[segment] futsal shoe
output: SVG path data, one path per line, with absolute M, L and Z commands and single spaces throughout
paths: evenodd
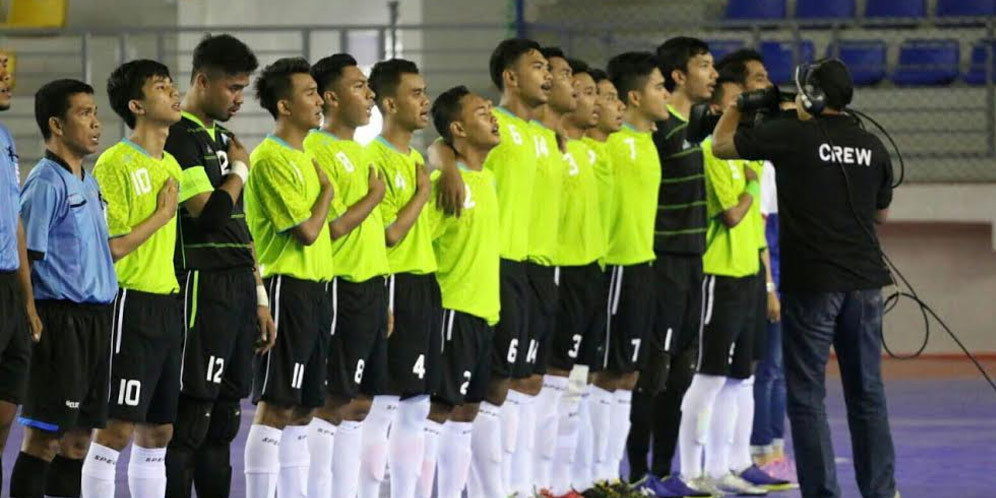
M 734 473 L 730 472 L 717 480 L 716 485 L 720 490 L 728 494 L 742 496 L 765 496 L 768 492 L 766 489 L 752 484 Z
M 691 489 L 697 492 L 706 493 L 710 496 L 719 498 L 727 496 L 728 493 L 725 492 L 718 487 L 716 481 L 707 476 L 703 476 L 686 481 L 687 486 Z
M 786 457 L 782 457 L 775 460 L 771 461 L 765 465 L 760 467 L 762 471 L 777 479 L 786 481 L 793 485 L 791 489 L 797 488 L 797 475 L 795 465 L 793 461 Z
M 670 498 L 705 498 L 713 496 L 706 492 L 697 491 L 689 487 L 677 476 L 670 476 L 662 480 L 653 475 L 647 475 L 646 477 L 634 485 L 639 489 L 647 490 L 653 493 L 651 496 Z
M 753 465 L 739 474 L 740 477 L 749 483 L 770 491 L 779 491 L 793 489 L 798 486 L 787 480 L 777 478 L 764 471 L 756 465 Z

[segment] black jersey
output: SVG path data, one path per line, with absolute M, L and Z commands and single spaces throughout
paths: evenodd
M 652 137 L 660 155 L 661 171 L 661 181 L 658 198 L 658 210 L 655 223 L 654 251 L 659 254 L 702 255 L 705 251 L 705 246 L 707 219 L 704 168 L 702 151 L 698 144 L 690 144 L 686 139 L 687 119 L 669 106 L 670 119 L 658 123 Z

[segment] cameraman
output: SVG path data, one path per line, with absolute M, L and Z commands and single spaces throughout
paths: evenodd
M 788 410 L 797 459 L 799 480 L 803 497 L 840 497 L 831 439 L 823 401 L 825 394 L 825 369 L 832 343 L 838 357 L 847 408 L 858 485 L 863 497 L 890 498 L 897 495 L 894 477 L 894 450 L 890 431 L 880 367 L 883 302 L 880 289 L 891 281 L 879 249 L 873 224 L 884 222 L 892 196 L 891 159 L 880 141 L 844 111 L 854 95 L 850 73 L 841 61 L 833 59 L 798 68 L 796 74 L 798 119 L 775 119 L 746 130 L 737 127 L 750 99 L 748 93 L 726 109 L 714 131 L 713 154 L 722 159 L 768 159 L 775 165 L 780 215 L 782 288 L 783 344 L 788 396 Z

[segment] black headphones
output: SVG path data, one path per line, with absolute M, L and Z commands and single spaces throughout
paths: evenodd
M 796 67 L 794 74 L 794 83 L 804 109 L 808 113 L 814 116 L 818 116 L 826 106 L 826 95 L 822 88 L 816 82 L 812 81 L 812 76 L 819 68 L 828 63 L 836 63 L 844 65 L 842 60 L 835 58 L 828 58 L 812 63 L 803 63 Z

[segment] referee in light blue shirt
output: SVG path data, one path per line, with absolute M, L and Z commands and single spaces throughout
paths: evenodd
M 25 229 L 35 305 L 44 328 L 40 339 L 34 346 L 28 382 L 28 393 L 20 420 L 25 428 L 25 439 L 11 475 L 11 497 L 80 496 L 81 469 L 92 428 L 103 427 L 107 414 L 109 341 L 117 283 L 108 241 L 108 230 L 99 186 L 94 178 L 82 169 L 83 158 L 97 151 L 101 128 L 91 85 L 67 79 L 50 82 L 36 92 L 35 115 L 46 144 L 46 156 L 31 171 L 21 192 L 21 213 Z

